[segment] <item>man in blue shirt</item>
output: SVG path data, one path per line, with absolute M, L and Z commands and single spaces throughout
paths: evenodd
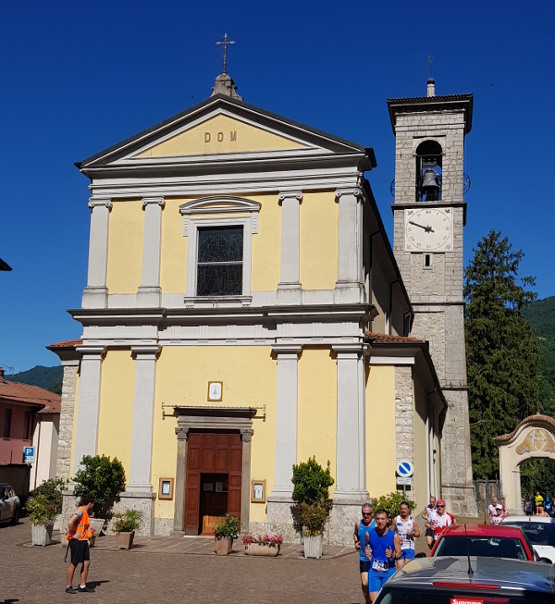
M 396 568 L 396 560 L 401 557 L 401 549 L 399 536 L 388 527 L 388 520 L 386 511 L 380 508 L 375 515 L 375 527 L 365 535 L 366 543 L 371 548 L 371 554 L 370 567 L 368 573 L 368 586 L 370 598 L 370 602 L 374 602 L 381 588 L 395 572 Z
M 362 519 L 356 523 L 353 536 L 354 538 L 355 548 L 359 551 L 361 582 L 362 589 L 366 604 L 371 602 L 368 589 L 368 573 L 370 565 L 370 558 L 371 552 L 366 547 L 368 532 L 375 527 L 375 522 L 373 519 L 373 510 L 371 504 L 365 503 L 362 507 Z

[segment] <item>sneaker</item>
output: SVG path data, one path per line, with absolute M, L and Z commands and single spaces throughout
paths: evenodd
M 83 587 L 80 586 L 78 589 L 78 592 L 95 592 L 95 590 L 94 589 L 87 586 Z
M 75 594 L 78 592 L 71 586 L 67 587 L 66 586 L 65 592 L 71 594 Z

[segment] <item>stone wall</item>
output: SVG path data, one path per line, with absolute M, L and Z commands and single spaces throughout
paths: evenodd
M 56 477 L 68 480 L 71 476 L 71 469 L 70 464 L 73 433 L 74 414 L 74 410 L 76 399 L 76 389 L 78 368 L 78 364 L 63 364 L 63 379 L 61 405 L 56 472 Z

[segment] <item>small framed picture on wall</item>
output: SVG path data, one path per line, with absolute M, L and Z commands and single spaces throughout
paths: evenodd
M 173 499 L 174 482 L 174 478 L 160 478 L 159 481 L 158 499 L 164 499 L 169 500 Z
M 266 480 L 251 480 L 251 503 L 266 503 Z

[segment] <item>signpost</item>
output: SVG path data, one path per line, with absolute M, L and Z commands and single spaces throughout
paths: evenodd
M 31 464 L 33 464 L 35 460 L 35 447 L 31 446 L 30 447 L 26 446 L 25 448 L 24 446 L 24 463 Z
M 396 469 L 397 481 L 397 485 L 403 485 L 403 497 L 406 498 L 406 487 L 409 486 L 412 490 L 412 477 L 414 473 L 414 467 L 411 461 L 405 460 L 400 460 L 397 465 Z

